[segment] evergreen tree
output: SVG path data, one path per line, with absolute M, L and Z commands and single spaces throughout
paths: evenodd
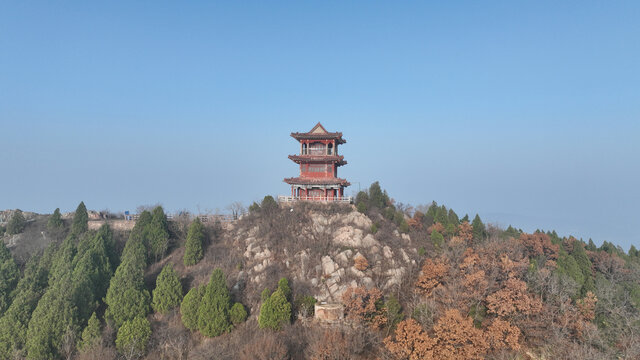
M 167 225 L 167 219 L 162 207 L 158 206 L 153 210 L 151 222 L 148 229 L 149 245 L 149 250 L 150 258 L 153 257 L 157 263 L 158 258 L 164 256 L 168 248 L 168 243 L 169 235 Z
M 229 319 L 229 311 L 231 304 L 231 299 L 222 270 L 216 268 L 212 274 L 209 282 L 204 290 L 198 311 L 198 328 L 201 333 L 208 337 L 213 337 L 218 336 L 230 330 L 231 326 Z
M 203 245 L 205 237 L 204 230 L 204 226 L 197 217 L 190 225 L 189 228 L 185 247 L 185 251 L 183 259 L 185 266 L 189 266 L 197 264 L 203 257 Z
M 55 231 L 62 228 L 63 226 L 63 222 L 61 216 L 60 209 L 56 208 L 54 212 L 49 218 L 47 225 L 47 228 L 51 231 Z
M 285 324 L 290 322 L 291 318 L 291 305 L 280 288 L 278 288 L 269 298 L 267 301 L 262 304 L 258 320 L 259 326 L 261 328 L 267 328 L 275 330 L 279 330 Z
M 138 316 L 133 319 L 125 321 L 118 331 L 116 342 L 116 349 L 127 359 L 136 359 L 143 356 L 146 352 L 147 347 L 152 333 L 149 321 L 144 317 Z
M 454 226 L 458 226 L 460 223 L 460 221 L 457 214 L 451 209 L 449 209 L 448 218 L 448 220 L 449 224 L 453 224 Z
M 246 320 L 247 316 L 247 313 L 245 308 L 242 304 L 237 302 L 231 307 L 229 314 L 230 320 L 232 324 L 236 326 L 242 323 Z
M 179 278 L 171 263 L 165 265 L 162 270 L 156 281 L 156 287 L 153 292 L 153 298 L 152 307 L 156 312 L 165 313 L 180 304 L 183 298 L 182 286 Z
M 203 288 L 194 287 L 187 293 L 182 301 L 180 308 L 182 322 L 185 327 L 190 330 L 194 331 L 198 329 L 198 312 L 202 298 L 204 293 Z
M 7 225 L 6 230 L 7 234 L 12 235 L 18 234 L 22 232 L 26 225 L 26 221 L 21 210 L 16 210 L 13 214 L 8 224 Z
M 478 214 L 477 213 L 473 220 L 472 225 L 473 238 L 477 240 L 484 240 L 486 236 L 486 231 L 485 226 L 481 220 Z
M 291 294 L 292 292 L 287 279 L 283 277 L 279 280 L 278 285 L 278 289 L 281 290 L 286 299 L 289 301 L 291 300 Z
M 596 245 L 595 244 L 591 238 L 590 238 L 587 245 L 586 250 L 591 251 L 596 251 L 597 249 Z
M 628 255 L 635 258 L 640 257 L 640 253 L 636 248 L 634 245 L 631 245 L 629 250 Z
M 123 251 L 122 260 L 110 282 L 110 284 L 105 298 L 105 302 L 108 306 L 104 317 L 114 321 L 117 327 L 121 326 L 125 321 L 132 320 L 136 317 L 145 317 L 149 310 L 149 294 L 144 285 L 144 272 L 146 265 L 145 249 L 143 245 L 140 233 L 132 231 L 129 239 Z
M 78 346 L 78 349 L 82 350 L 86 350 L 98 344 L 100 340 L 101 336 L 101 326 L 100 321 L 97 316 L 95 312 L 94 312 L 89 319 L 87 325 L 83 331 L 81 341 Z
M 78 206 L 74 214 L 72 225 L 72 233 L 78 235 L 83 233 L 88 230 L 88 215 L 86 207 L 83 201 Z
M 36 307 L 47 285 L 48 270 L 51 265 L 51 260 L 55 247 L 49 246 L 42 257 L 35 256 L 30 259 L 27 264 L 23 276 L 19 281 L 14 293 L 14 297 L 13 301 L 8 309 L 0 319 L 0 359 L 8 359 L 13 357 L 13 355 L 23 349 L 27 338 L 27 332 L 28 326 L 32 313 Z
M 437 209 L 435 219 L 436 222 L 441 223 L 445 227 L 448 223 L 448 212 L 445 206 L 443 204 L 441 207 Z
M 386 192 L 383 192 L 378 181 L 376 181 L 371 185 L 369 189 L 369 193 L 370 205 L 377 208 L 381 210 L 385 208 L 386 206 L 390 204 L 390 200 Z
M 467 222 L 471 221 L 469 220 L 469 216 L 470 215 L 466 214 L 465 215 L 460 221 L 460 223 Z
M 430 237 L 433 244 L 436 248 L 440 249 L 444 244 L 444 236 L 434 229 L 431 234 Z
M 274 210 L 278 208 L 278 204 L 277 203 L 273 197 L 269 195 L 268 195 L 263 198 L 263 199 L 260 206 L 262 211 L 269 212 Z
M 0 240 L 0 317 L 4 314 L 5 310 L 10 306 L 12 298 L 12 291 L 19 281 L 20 273 L 15 261 L 11 255 L 4 242 Z

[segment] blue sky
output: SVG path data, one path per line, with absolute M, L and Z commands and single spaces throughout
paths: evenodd
M 222 210 L 235 200 L 247 204 L 268 194 L 287 194 L 290 188 L 281 179 L 296 175 L 298 169 L 286 156 L 300 149 L 289 132 L 310 130 L 319 120 L 330 131 L 342 131 L 348 142 L 341 149 L 349 163 L 339 173 L 353 183 L 347 194 L 376 180 L 398 201 L 416 205 L 434 200 L 464 214 L 479 214 L 486 221 L 525 229 L 556 229 L 560 234 L 615 242 L 625 249 L 640 242 L 637 204 L 640 200 L 640 4 L 636 1 L 436 2 L 124 2 L 58 2 L 17 1 L 0 3 L 0 207 L 49 212 L 57 207 L 71 212 L 81 199 L 92 209 L 133 210 L 139 205 L 161 203 L 170 211 L 185 209 L 204 212 Z

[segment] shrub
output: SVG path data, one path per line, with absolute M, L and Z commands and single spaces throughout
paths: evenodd
M 149 321 L 143 317 L 137 317 L 132 320 L 125 321 L 118 331 L 117 337 L 115 343 L 118 350 L 126 359 L 133 359 L 141 357 L 145 354 L 151 335 L 151 329 Z
M 362 271 L 366 270 L 369 266 L 369 264 L 367 260 L 364 256 L 357 256 L 354 261 L 354 267 L 358 270 Z
M 317 301 L 313 296 L 307 295 L 299 296 L 295 298 L 294 304 L 296 311 L 299 316 L 306 317 L 313 317 L 315 310 L 315 305 Z
M 291 305 L 280 288 L 278 288 L 261 307 L 258 322 L 260 328 L 268 328 L 274 330 L 280 330 L 283 324 L 289 323 L 291 318 Z
M 192 331 L 197 330 L 198 326 L 198 311 L 203 294 L 203 289 L 195 287 L 189 291 L 183 299 L 180 308 L 182 324 L 188 329 Z
M 441 248 L 444 243 L 444 238 L 442 234 L 435 230 L 433 230 L 431 234 L 431 240 L 433 244 L 436 248 Z
M 245 321 L 247 317 L 247 312 L 245 308 L 242 304 L 237 302 L 232 306 L 229 312 L 229 317 L 232 323 L 237 326 Z
M 277 203 L 273 197 L 269 195 L 268 195 L 263 198 L 263 199 L 260 206 L 263 211 L 270 211 L 278 208 L 278 204 Z
M 157 312 L 164 313 L 179 305 L 183 297 L 182 287 L 180 280 L 171 263 L 168 263 L 162 270 L 156 281 L 156 287 L 153 292 L 152 308 Z
M 6 231 L 9 235 L 13 235 L 21 233 L 24 229 L 26 225 L 26 221 L 21 210 L 16 210 L 13 214 L 7 226 Z

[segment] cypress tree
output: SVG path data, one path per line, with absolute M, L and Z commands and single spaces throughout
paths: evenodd
M 86 350 L 98 344 L 100 340 L 101 336 L 101 326 L 100 321 L 97 317 L 96 313 L 94 312 L 88 321 L 87 325 L 83 331 L 81 341 L 78 346 L 78 349 L 82 350 Z
M 180 308 L 181 315 L 181 319 L 184 326 L 189 330 L 194 331 L 198 329 L 198 312 L 202 298 L 204 293 L 203 288 L 194 287 L 187 293 L 182 301 Z
M 247 316 L 247 313 L 245 308 L 242 304 L 237 302 L 232 306 L 229 313 L 230 317 L 230 321 L 236 326 L 242 323 L 246 320 Z
M 198 328 L 201 333 L 208 337 L 213 337 L 218 336 L 230 330 L 231 326 L 229 319 L 229 309 L 231 305 L 231 299 L 222 270 L 217 269 L 212 272 L 210 280 L 205 289 L 198 311 Z
M 79 235 L 87 231 L 88 229 L 88 215 L 86 207 L 83 201 L 78 206 L 74 214 L 72 225 L 72 233 Z
M 481 220 L 478 214 L 477 213 L 473 220 L 472 225 L 473 238 L 477 240 L 483 240 L 486 236 L 486 231 L 485 226 Z
M 18 234 L 22 232 L 26 225 L 26 221 L 21 210 L 16 210 L 12 215 L 11 219 L 7 225 L 6 230 L 7 234 L 12 235 Z
M 454 226 L 458 226 L 460 223 L 460 221 L 457 214 L 451 209 L 449 209 L 448 216 L 448 220 L 449 224 L 453 224 Z
M 165 313 L 180 304 L 183 298 L 182 286 L 178 277 L 178 275 L 175 271 L 172 264 L 170 263 L 165 265 L 162 270 L 156 281 L 156 287 L 153 292 L 153 298 L 152 307 L 156 312 Z
M 47 224 L 47 228 L 51 231 L 54 231 L 59 229 L 63 227 L 63 222 L 61 216 L 60 209 L 56 208 L 52 215 L 50 217 Z
M 127 359 L 139 358 L 145 354 L 151 335 L 151 329 L 149 321 L 144 317 L 138 316 L 133 319 L 125 321 L 118 331 L 116 342 L 116 347 L 120 353 L 124 355 Z
M 15 261 L 11 255 L 4 242 L 0 240 L 0 317 L 4 314 L 5 310 L 10 306 L 12 298 L 12 292 L 19 280 L 20 273 Z
M 133 320 L 137 316 L 145 317 L 149 310 L 149 304 L 150 296 L 144 285 L 144 272 L 146 265 L 145 249 L 141 239 L 140 233 L 132 231 L 130 238 L 127 242 L 123 251 L 122 260 L 110 282 L 110 284 L 105 298 L 105 302 L 108 306 L 105 314 L 106 318 L 114 321 L 117 327 L 121 326 L 125 321 Z
M 263 302 L 258 319 L 259 327 L 262 328 L 268 328 L 274 330 L 279 330 L 285 324 L 290 322 L 291 318 L 291 305 L 282 290 L 279 287 L 269 298 L 266 302 Z
M 203 257 L 203 244 L 205 236 L 204 233 L 204 226 L 197 217 L 190 225 L 189 228 L 185 247 L 185 251 L 183 259 L 185 266 L 189 266 L 197 264 Z
M 153 257 L 157 263 L 158 257 L 164 256 L 168 248 L 168 243 L 169 235 L 167 225 L 167 219 L 162 207 L 159 206 L 153 209 L 151 222 L 148 229 L 149 243 L 149 251 L 150 257 Z

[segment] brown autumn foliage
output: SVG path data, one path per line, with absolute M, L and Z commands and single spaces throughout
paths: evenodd
M 500 317 L 509 317 L 517 314 L 526 315 L 534 314 L 540 312 L 542 308 L 542 303 L 538 298 L 533 296 L 528 293 L 527 286 L 524 281 L 514 278 L 510 278 L 504 283 L 504 287 L 491 295 L 487 296 L 487 304 L 488 312 L 496 315 Z
M 440 223 L 435 223 L 430 226 L 429 226 L 427 230 L 430 235 L 433 231 L 436 231 L 441 234 L 444 233 L 445 227 Z
M 538 232 L 533 234 L 528 234 L 524 233 L 520 235 L 519 241 L 520 241 L 527 251 L 530 257 L 536 257 L 542 255 L 544 255 L 551 259 L 557 259 L 557 255 L 559 250 L 559 246 L 552 243 L 548 235 L 542 232 Z
M 369 266 L 369 264 L 367 260 L 364 256 L 357 256 L 354 261 L 354 267 L 358 270 L 362 271 L 366 270 Z
M 395 333 L 395 338 L 387 337 L 384 341 L 385 346 L 396 359 L 483 359 L 490 346 L 482 330 L 475 328 L 472 319 L 464 316 L 456 309 L 448 309 L 433 327 L 433 335 L 429 336 L 415 320 L 411 319 L 405 320 L 398 324 Z
M 376 303 L 382 299 L 382 293 L 379 289 L 375 288 L 368 290 L 364 287 L 350 287 L 342 294 L 342 300 L 347 318 L 353 320 L 360 322 L 369 322 L 372 326 L 377 327 L 385 323 L 384 314 L 376 307 Z
M 485 333 L 490 345 L 492 349 L 496 351 L 506 349 L 519 350 L 521 347 L 519 340 L 520 340 L 521 332 L 519 328 L 511 324 L 507 321 L 499 319 L 494 319 L 488 327 Z
M 473 228 L 469 222 L 465 221 L 458 225 L 457 231 L 458 237 L 467 242 L 468 244 L 473 238 Z
M 449 265 L 445 263 L 443 259 L 439 259 L 434 262 L 432 259 L 427 259 L 422 267 L 422 271 L 416 283 L 416 285 L 419 291 L 426 296 L 430 296 L 434 289 L 442 284 L 449 270 Z
M 436 344 L 436 340 L 429 337 L 420 324 L 415 319 L 408 319 L 402 321 L 397 325 L 394 339 L 390 336 L 384 339 L 384 344 L 388 351 L 397 359 L 408 359 L 412 360 L 425 359 L 434 359 L 433 354 L 433 348 Z
M 423 223 L 424 215 L 421 211 L 416 211 L 413 217 L 408 220 L 407 223 L 410 227 L 417 230 L 421 230 L 423 227 Z
M 589 322 L 595 319 L 595 313 L 596 305 L 598 300 L 596 296 L 590 291 L 586 293 L 584 298 L 576 301 L 576 306 L 583 320 Z

